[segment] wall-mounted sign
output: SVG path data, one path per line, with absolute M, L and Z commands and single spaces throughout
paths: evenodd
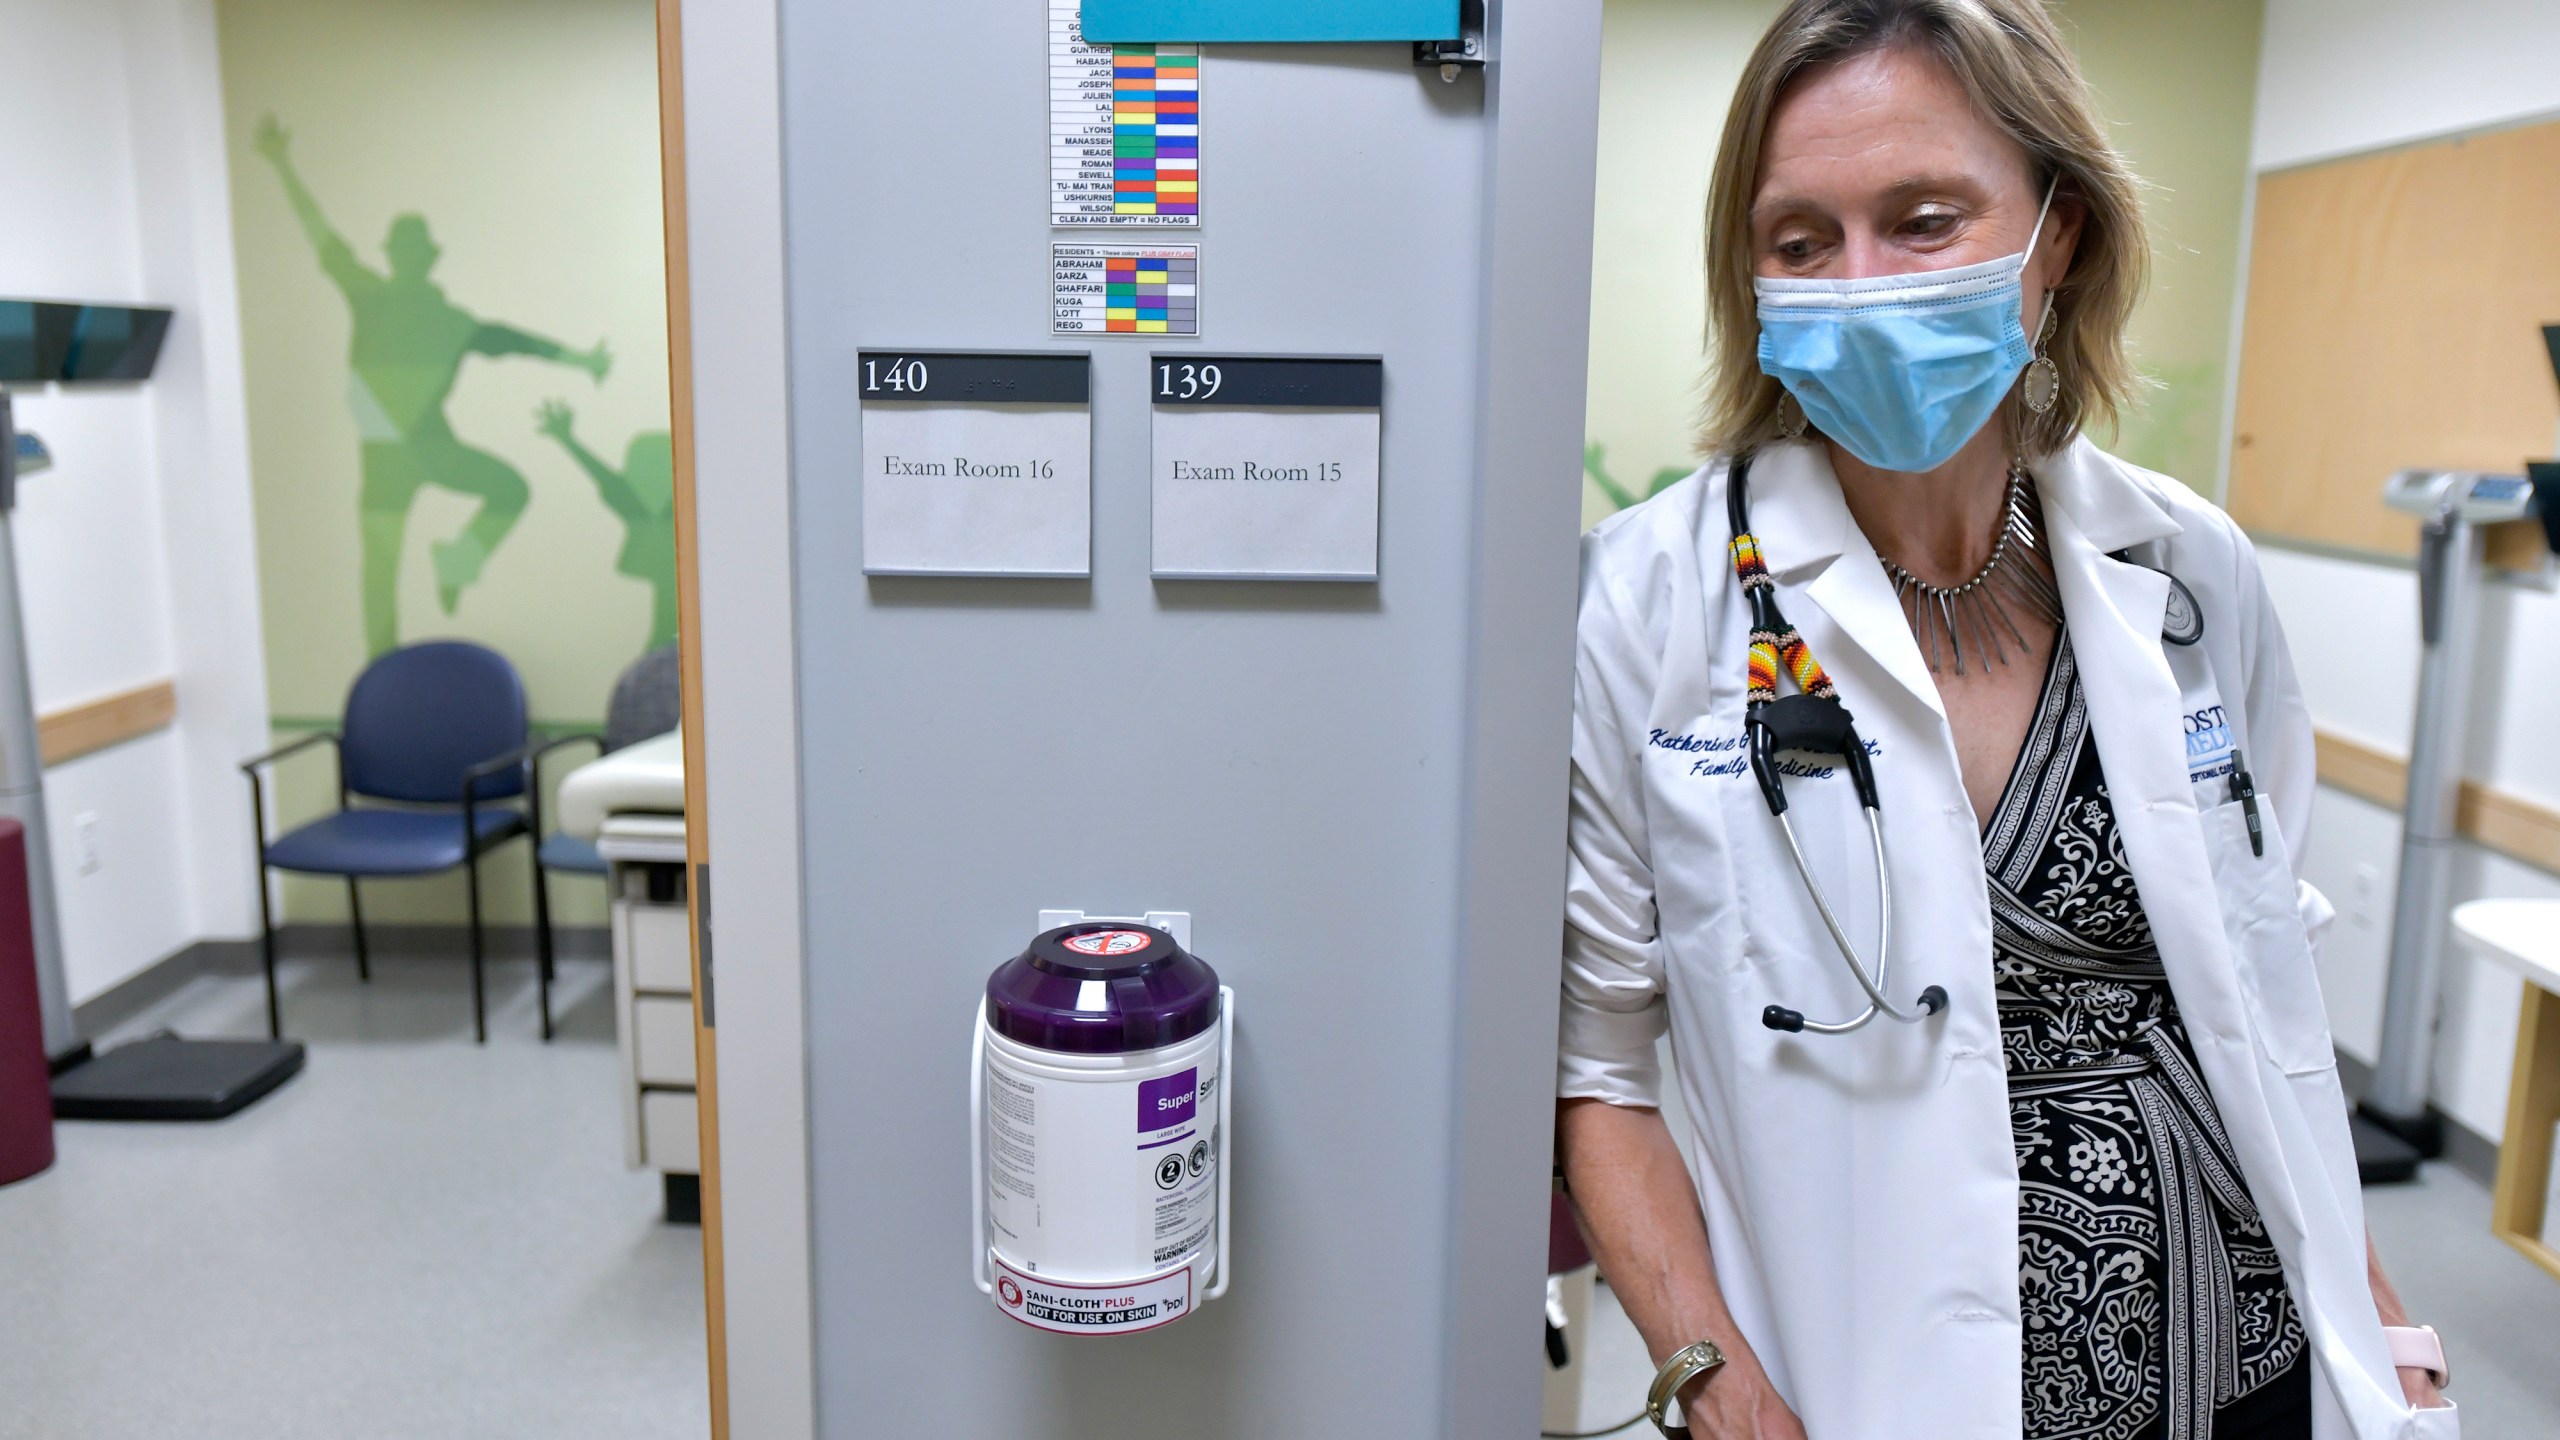
M 863 429 L 863 565 L 867 575 L 1087 576 L 1090 572 L 1090 357 L 1066 353 L 1001 354 L 910 350 L 860 351 L 857 382 Z
M 1459 36 L 1459 0 L 1081 0 L 1085 33 L 1100 42 L 1180 41 L 1255 42 L 1386 41 L 1449 39 Z
M 1091 244 L 1053 243 L 1053 333 L 1198 336 L 1199 247 L 1194 243 L 1144 244 Z
M 1375 580 L 1377 555 L 1383 365 L 1376 359 L 1175 354 L 1152 356 L 1149 390 L 1153 404 L 1153 572 L 1157 577 Z
M 1061 227 L 1122 226 L 1197 226 L 1199 222 L 1199 55 L 1195 44 L 1089 44 L 1082 35 L 1078 0 L 1049 0 L 1051 224 Z

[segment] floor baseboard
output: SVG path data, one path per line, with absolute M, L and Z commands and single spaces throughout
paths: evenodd
M 2471 1129 L 2458 1120 L 2430 1105 L 2428 1111 L 2442 1122 L 2446 1138 L 2445 1153 L 2441 1158 L 2485 1186 L 2494 1186 L 2499 1156 L 2499 1142 Z M 2351 1103 L 2359 1098 L 2370 1083 L 2373 1071 L 2372 1065 L 2340 1051 L 2337 1056 L 2341 1084 Z
M 260 940 L 254 936 L 242 939 L 210 939 L 193 942 L 73 1007 L 74 1032 L 85 1037 L 107 1033 L 161 1002 L 200 975 L 256 973 L 262 965 Z M 467 928 L 459 925 L 376 924 L 366 926 L 369 953 L 380 959 L 467 958 Z M 293 959 L 339 959 L 353 956 L 353 931 L 349 925 L 294 922 L 277 927 L 278 957 Z M 602 926 L 554 927 L 555 955 L 562 959 L 607 959 L 610 955 L 610 933 Z M 484 929 L 488 957 L 499 960 L 526 960 L 537 954 L 534 926 L 494 924 Z
M 208 939 L 195 942 L 146 967 L 73 1008 L 74 1032 L 84 1037 L 104 1034 L 158 1004 L 201 974 L 257 965 L 257 941 Z
M 375 923 L 364 927 L 370 954 L 379 958 L 464 958 L 468 955 L 468 927 L 449 924 Z M 340 958 L 354 955 L 353 927 L 341 923 L 289 922 L 276 928 L 280 958 Z M 553 931 L 556 957 L 570 959 L 610 958 L 609 931 L 603 926 L 579 927 L 556 926 Z M 489 959 L 530 959 L 537 953 L 536 928 L 530 925 L 488 925 L 483 933 Z M 258 963 L 258 943 L 254 937 L 244 942 L 251 965 Z

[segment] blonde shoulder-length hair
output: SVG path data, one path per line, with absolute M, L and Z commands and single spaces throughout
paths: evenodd
M 2037 415 L 2016 402 L 2002 406 L 2013 454 L 2039 457 L 2059 450 L 2092 421 L 2114 422 L 2142 384 L 2125 352 L 2124 329 L 2147 278 L 2148 253 L 2137 178 L 2108 139 L 2077 64 L 2039 0 L 1793 0 L 1772 24 L 1746 63 L 1722 135 L 1706 211 L 1707 376 L 1701 449 L 1710 454 L 1739 454 L 1781 438 L 1783 387 L 1759 369 L 1751 215 L 1771 114 L 1791 81 L 1808 68 L 1886 47 L 1907 45 L 1933 56 L 1958 79 L 1979 111 L 2025 151 L 2039 189 L 2053 181 L 2056 202 L 2077 201 L 2085 216 L 2073 262 L 2052 300 L 2058 319 L 2044 351 L 2060 370 L 2060 393 L 2051 410 Z

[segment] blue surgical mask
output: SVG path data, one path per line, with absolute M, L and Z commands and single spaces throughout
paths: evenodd
M 1756 279 L 1760 367 L 1793 394 L 1812 423 L 1862 461 L 1883 470 L 1920 473 L 1944 464 L 1987 423 L 2033 353 L 2022 326 L 2023 276 L 2053 197 L 2050 186 L 2028 246 L 2018 254 L 1959 268 L 1856 279 Z

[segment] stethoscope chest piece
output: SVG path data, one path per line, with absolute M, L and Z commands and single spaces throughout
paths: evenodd
M 2177 577 L 2163 573 L 2170 586 L 2163 622 L 2163 639 L 2169 643 L 2191 647 L 2202 639 L 2204 629 L 2201 609 L 2192 591 Z
M 2200 643 L 2205 627 L 2201 606 L 2193 591 L 2163 565 L 2136 557 L 2130 549 L 2115 552 L 2111 558 L 2152 570 L 2162 576 L 2169 584 L 2162 624 L 2163 642 L 2184 647 Z

